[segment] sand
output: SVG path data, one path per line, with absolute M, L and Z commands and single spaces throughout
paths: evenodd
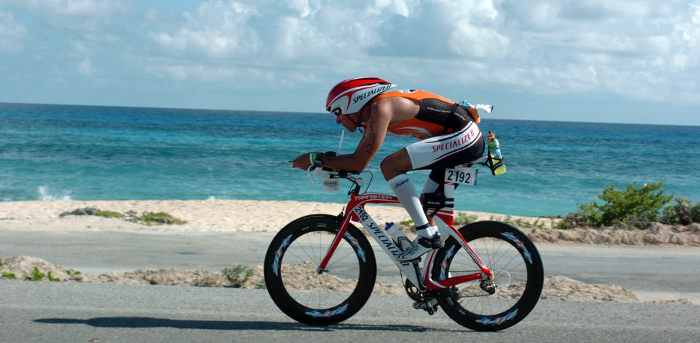
M 336 215 L 343 209 L 343 204 L 285 201 L 212 200 L 154 200 L 150 201 L 46 201 L 0 202 L 0 230 L 98 231 L 103 230 L 132 230 L 186 232 L 218 232 L 251 231 L 276 232 L 290 221 L 303 215 L 323 213 Z M 536 242 L 564 244 L 649 245 L 677 245 L 700 246 L 700 225 L 676 226 L 653 224 L 649 230 L 641 230 L 619 223 L 615 226 L 601 229 L 579 228 L 567 230 L 551 229 L 557 220 L 545 218 L 521 217 L 475 212 L 460 212 L 460 215 L 471 220 L 495 220 L 506 221 L 520 228 Z M 36 257 L 22 256 L 0 256 L 4 264 L 0 269 L 14 273 L 19 279 L 32 275 L 34 267 L 46 275 L 51 270 L 51 278 L 63 282 L 111 282 L 133 284 L 147 284 L 259 288 L 262 277 L 262 265 L 248 266 L 254 272 L 246 280 L 233 282 L 223 274 L 209 271 L 141 270 L 132 272 L 95 275 L 74 274 L 62 267 Z M 562 276 L 555 276 L 546 278 L 542 298 L 572 301 L 604 301 L 641 302 L 633 293 L 619 286 L 588 284 Z M 108 218 L 91 215 L 64 215 L 68 212 L 88 208 L 125 213 L 132 211 L 137 215 L 147 212 L 166 212 L 188 223 L 180 225 L 153 225 L 116 218 Z M 367 210 L 379 224 L 390 221 L 399 223 L 410 219 L 403 208 L 392 206 L 367 206 Z M 404 293 L 403 286 L 376 284 L 375 293 Z M 693 304 L 685 299 L 655 301 L 658 302 Z M 299 288 L 307 287 L 301 281 Z
M 35 277 L 37 282 L 51 281 L 56 282 L 109 283 L 140 285 L 189 286 L 204 287 L 229 287 L 260 288 L 264 287 L 262 265 L 249 266 L 245 268 L 251 271 L 249 275 L 236 274 L 232 275 L 209 271 L 183 271 L 171 269 L 149 270 L 138 270 L 130 272 L 108 273 L 97 275 L 80 274 L 36 257 L 19 255 L 4 260 L 1 268 L 6 272 L 11 272 L 16 280 Z M 687 299 L 673 299 L 641 300 L 632 292 L 616 285 L 596 284 L 589 284 L 563 276 L 545 277 L 541 299 L 564 301 L 594 302 L 599 301 L 637 303 L 645 302 L 654 303 L 698 305 Z M 324 288 L 342 292 L 351 292 L 353 283 L 330 275 L 324 275 Z M 400 284 L 385 284 L 376 282 L 373 292 L 379 294 L 405 294 L 404 287 Z M 318 278 L 310 280 L 301 275 L 315 275 L 298 272 L 305 268 L 301 267 L 299 271 L 291 274 L 299 276 L 293 282 L 296 289 L 307 290 L 318 284 Z M 495 297 L 510 298 L 519 294 L 510 292 L 511 288 L 495 293 Z M 308 266 L 314 271 L 316 266 Z M 37 275 L 36 270 L 44 275 Z
M 343 210 L 344 204 L 287 201 L 215 200 L 151 200 L 147 201 L 46 201 L 0 202 L 0 229 L 21 230 L 81 231 L 90 230 L 136 230 L 159 231 L 215 232 L 253 231 L 277 232 L 289 222 L 304 215 L 322 213 L 336 215 Z M 564 230 L 551 230 L 557 219 L 501 215 L 480 212 L 458 211 L 457 215 L 473 220 L 494 220 L 505 221 L 519 228 L 536 242 L 563 243 L 642 245 L 675 245 L 700 246 L 700 224 L 695 223 L 688 226 L 653 224 L 648 230 L 641 230 L 621 223 L 601 229 L 579 228 Z M 60 217 L 61 213 L 73 211 L 82 208 L 96 208 L 100 210 L 124 213 L 132 210 L 138 214 L 146 212 L 165 212 L 188 222 L 183 225 L 148 225 L 112 218 L 93 216 L 75 216 L 71 215 Z M 389 221 L 400 223 L 410 219 L 403 208 L 395 206 L 367 205 L 367 210 L 380 226 Z

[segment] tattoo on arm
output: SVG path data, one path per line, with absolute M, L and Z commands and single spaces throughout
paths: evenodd
M 375 133 L 371 133 L 366 137 L 368 140 L 368 142 L 366 151 L 368 154 L 372 154 L 374 149 L 374 142 L 376 138 L 376 134 Z

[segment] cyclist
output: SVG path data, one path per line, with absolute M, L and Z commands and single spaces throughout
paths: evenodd
M 418 239 L 402 253 L 399 259 L 403 261 L 411 260 L 444 245 L 433 220 L 426 215 L 413 185 L 406 173 L 411 170 L 430 169 L 431 172 L 421 193 L 426 194 L 442 191 L 445 169 L 470 162 L 479 158 L 484 153 L 484 143 L 478 125 L 479 117 L 476 109 L 462 106 L 446 98 L 422 90 L 393 90 L 397 86 L 375 76 L 341 81 L 330 90 L 326 103 L 326 110 L 334 114 L 337 122 L 351 132 L 359 129 L 363 136 L 352 154 L 333 156 L 317 152 L 305 153 L 298 156 L 292 166 L 305 170 L 312 166 L 359 172 L 363 171 L 378 151 L 387 133 L 412 136 L 420 140 L 386 157 L 380 165 L 383 175 L 412 219 L 417 229 Z

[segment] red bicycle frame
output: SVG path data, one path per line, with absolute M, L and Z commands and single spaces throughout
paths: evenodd
M 326 254 L 318 268 L 319 273 L 325 271 L 328 264 L 346 231 L 350 221 L 361 222 L 370 233 L 385 246 L 387 251 L 399 268 L 406 263 L 399 262 L 393 252 L 400 250 L 390 237 L 380 228 L 375 223 L 364 210 L 365 204 L 395 204 L 400 202 L 397 197 L 385 194 L 373 193 L 359 194 L 351 192 L 349 201 L 346 206 L 342 222 L 339 229 Z M 421 274 L 415 277 L 422 280 L 427 290 L 435 290 L 454 286 L 466 282 L 477 280 L 489 280 L 493 278 L 493 274 L 463 238 L 459 231 L 454 226 L 454 212 L 450 210 L 440 210 L 436 215 L 449 229 L 448 234 L 458 240 L 479 268 L 481 272 L 442 279 L 437 281 L 430 278 L 430 272 L 435 261 L 437 250 L 432 251 L 428 256 Z

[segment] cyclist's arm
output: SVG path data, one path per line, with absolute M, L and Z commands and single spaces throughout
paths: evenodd
M 392 119 L 393 113 L 389 103 L 380 101 L 374 103 L 371 108 L 371 112 L 368 121 L 364 134 L 361 140 L 353 153 L 344 155 L 334 156 L 322 156 L 321 159 L 323 166 L 333 169 L 359 172 L 363 171 L 378 151 L 382 144 L 386 135 L 388 126 Z
M 353 153 L 335 156 L 323 156 L 320 154 L 316 155 L 322 162 L 323 166 L 332 169 L 359 172 L 363 171 L 380 148 L 386 135 L 387 129 L 392 119 L 393 115 L 392 108 L 388 102 L 378 101 L 371 105 L 370 113 L 364 135 Z M 297 156 L 292 166 L 302 169 L 306 169 L 310 166 L 309 153 Z

